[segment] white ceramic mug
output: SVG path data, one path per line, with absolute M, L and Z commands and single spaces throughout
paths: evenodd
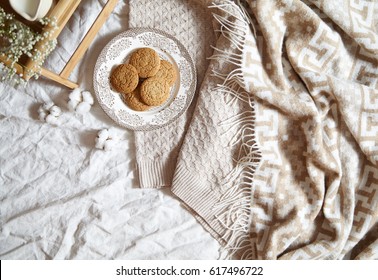
M 9 2 L 12 8 L 19 14 L 27 20 L 32 21 L 34 21 L 42 18 L 47 14 L 51 7 L 53 3 L 53 0 L 9 0 Z

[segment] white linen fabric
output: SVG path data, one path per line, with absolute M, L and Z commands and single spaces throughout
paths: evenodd
M 133 133 L 116 126 L 105 114 L 96 102 L 89 113 L 82 115 L 68 110 L 69 90 L 48 80 L 42 78 L 28 82 L 26 88 L 0 83 L 0 215 L 0 259 L 214 259 L 219 257 L 219 244 L 174 197 L 169 190 L 141 189 L 135 172 L 135 150 Z M 44 66 L 55 71 L 60 71 L 106 1 L 83 1 L 58 39 L 58 45 Z M 78 81 L 81 88 L 92 91 L 92 78 L 94 65 L 100 52 L 109 40 L 128 28 L 129 1 L 119 1 L 118 5 L 70 78 Z M 95 139 L 100 130 L 113 127 L 122 138 L 110 152 L 95 148 Z M 58 127 L 38 120 L 38 109 L 43 103 L 52 101 L 63 110 Z

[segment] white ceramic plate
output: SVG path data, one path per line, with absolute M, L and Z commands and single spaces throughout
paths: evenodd
M 105 47 L 102 51 L 96 63 L 94 74 L 94 90 L 99 103 L 106 114 L 118 124 L 129 129 L 136 130 L 152 130 L 167 125 L 179 117 L 189 106 L 193 98 L 196 87 L 196 73 L 194 64 L 188 52 L 182 44 L 172 36 L 162 31 L 148 28 L 135 28 L 124 32 L 112 39 Z M 110 73 L 117 65 L 127 62 L 131 53 L 137 49 L 144 47 L 148 47 L 157 51 L 160 57 L 172 63 L 176 71 L 177 77 L 175 84 L 172 86 L 169 99 L 162 105 L 143 112 L 134 111 L 127 106 L 122 100 L 122 95 L 112 89 L 109 80 Z

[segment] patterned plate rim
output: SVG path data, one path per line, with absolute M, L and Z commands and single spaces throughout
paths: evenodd
M 158 29 L 152 28 L 131 28 L 126 31 L 121 32 L 108 42 L 99 55 L 95 65 L 93 76 L 93 80 L 95 95 L 98 102 L 103 111 L 116 123 L 120 126 L 131 130 L 140 131 L 147 131 L 157 129 L 166 126 L 170 124 L 176 120 L 187 110 L 191 103 L 193 99 L 196 89 L 196 85 L 197 75 L 195 66 L 193 61 L 188 51 L 187 50 L 178 39 L 164 31 Z M 193 78 L 190 83 L 189 89 L 187 91 L 187 98 L 184 107 L 176 114 L 166 122 L 163 124 L 155 125 L 157 124 L 147 124 L 139 126 L 132 126 L 125 123 L 119 120 L 114 111 L 106 106 L 102 101 L 99 95 L 98 89 L 96 85 L 96 77 L 100 67 L 102 64 L 102 59 L 107 53 L 112 46 L 120 39 L 126 37 L 133 37 L 147 32 L 150 32 L 158 34 L 167 38 L 173 41 L 176 45 L 180 51 L 180 53 L 185 60 L 189 63 Z

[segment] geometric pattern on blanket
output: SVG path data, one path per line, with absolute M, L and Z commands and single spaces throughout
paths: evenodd
M 352 258 L 378 258 L 377 224 L 378 216 L 378 108 L 378 38 L 374 31 L 374 4 L 367 1 L 351 1 L 335 10 L 332 4 L 340 1 L 248 1 L 254 17 L 255 36 L 248 37 L 244 53 L 244 76 L 245 86 L 256 98 L 256 138 L 261 150 L 262 159 L 254 177 L 250 238 L 256 249 L 254 258 L 267 259 L 277 258 L 288 259 L 342 259 L 349 253 Z

